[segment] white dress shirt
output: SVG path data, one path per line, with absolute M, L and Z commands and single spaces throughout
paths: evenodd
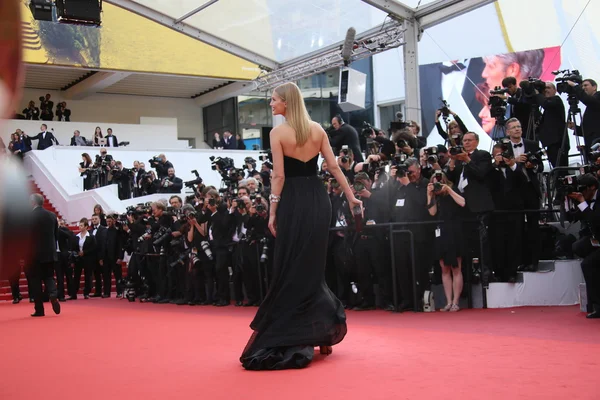
M 83 247 L 86 239 L 90 235 L 88 231 L 86 231 L 84 236 L 81 236 L 81 232 L 78 236 L 79 238 L 79 247 L 80 251 L 83 251 Z

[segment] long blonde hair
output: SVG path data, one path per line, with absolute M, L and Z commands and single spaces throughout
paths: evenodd
M 307 142 L 310 135 L 310 125 L 311 119 L 306 109 L 300 90 L 297 85 L 292 82 L 287 82 L 275 88 L 274 91 L 287 104 L 285 117 L 288 124 L 295 130 L 296 136 L 296 142 L 297 146 L 302 146 Z

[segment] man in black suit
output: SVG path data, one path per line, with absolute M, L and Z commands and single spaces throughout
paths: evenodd
M 511 118 L 506 123 L 506 134 L 510 139 L 510 143 L 515 160 L 520 165 L 522 173 L 525 179 L 521 192 L 525 209 L 532 210 L 537 210 L 540 208 L 541 190 L 537 174 L 542 173 L 544 168 L 541 157 L 534 155 L 540 150 L 537 142 L 522 138 L 522 129 L 520 121 L 515 118 Z M 541 239 L 539 225 L 539 213 L 526 213 L 526 226 L 525 243 L 521 270 L 530 271 L 536 271 L 539 261 L 541 246 Z
M 462 143 L 465 151 L 457 155 L 451 155 L 451 160 L 448 165 L 448 179 L 454 183 L 460 194 L 464 196 L 466 203 L 465 208 L 471 213 L 465 217 L 469 219 L 476 217 L 478 221 L 477 228 L 468 223 L 464 223 L 466 241 L 471 251 L 464 260 L 468 263 L 476 256 L 480 259 L 482 278 L 484 285 L 491 276 L 491 262 L 489 238 L 488 231 L 491 213 L 495 209 L 491 193 L 488 186 L 488 176 L 492 168 L 491 155 L 486 151 L 478 150 L 479 137 L 476 133 L 468 132 L 463 136 Z
M 230 306 L 229 271 L 231 264 L 231 255 L 229 251 L 229 247 L 232 242 L 233 232 L 235 226 L 233 217 L 229 212 L 226 205 L 218 197 L 218 192 L 212 190 L 207 193 L 207 198 L 215 200 L 207 206 L 205 216 L 208 221 L 208 226 L 210 245 L 215 258 L 216 297 L 214 306 Z
M 463 81 L 461 92 L 466 108 L 468 108 L 478 124 L 482 124 L 478 115 L 481 110 L 481 105 L 477 100 L 475 96 L 476 90 L 472 82 L 479 83 L 482 79 L 482 74 L 485 64 L 481 57 L 477 57 L 454 64 L 450 63 L 438 63 L 419 66 L 421 102 L 421 114 L 422 136 L 427 137 L 435 127 L 434 119 L 435 111 L 442 106 L 440 98 L 448 100 L 452 89 L 452 85 L 444 85 L 445 81 L 453 79 L 455 76 Z M 453 109 L 458 111 L 463 117 L 464 109 L 457 104 L 452 104 Z M 466 77 L 464 76 L 466 67 Z
M 175 176 L 175 171 L 172 167 L 168 169 L 168 176 L 161 180 L 160 189 L 160 193 L 176 193 L 176 194 L 180 193 L 183 187 L 183 183 L 182 179 Z
M 223 134 L 224 149 L 233 150 L 237 150 L 237 142 L 236 138 L 231 132 L 227 131 L 226 130 Z
M 566 143 L 566 147 L 560 155 L 560 161 L 557 165 L 565 131 L 566 123 L 566 117 L 564 104 L 560 96 L 557 95 L 556 86 L 551 82 L 546 82 L 546 87 L 544 93 L 539 93 L 536 97 L 536 103 L 544 109 L 539 129 L 539 137 L 542 144 L 546 149 L 549 161 L 553 167 L 568 165 L 568 150 L 570 149 L 568 137 Z
M 598 190 L 599 184 L 597 178 L 591 174 L 587 174 L 579 178 L 579 183 L 584 189 L 580 192 L 570 194 L 569 197 L 578 202 L 577 211 L 574 217 L 582 222 L 582 229 L 579 240 L 573 244 L 573 249 L 574 253 L 583 258 L 581 265 L 587 287 L 588 309 L 588 313 L 587 318 L 595 319 L 600 318 L 600 244 L 597 243 L 600 236 L 600 211 Z
M 107 135 L 105 136 L 106 142 L 106 147 L 119 147 L 117 138 L 114 134 L 113 136 L 113 132 L 111 128 L 108 128 L 107 131 Z
M 37 150 L 44 150 L 50 147 L 54 144 L 58 145 L 59 144 L 57 140 L 54 136 L 52 132 L 47 132 L 47 124 L 41 124 L 41 132 L 37 134 L 37 135 L 33 137 L 29 137 L 30 140 L 38 140 L 38 145 Z
M 354 155 L 354 161 L 358 163 L 363 162 L 364 160 L 361 150 L 358 132 L 357 132 L 355 128 L 345 123 L 340 115 L 336 115 L 332 120 L 332 125 L 335 130 L 331 135 L 330 143 L 332 147 L 340 151 L 343 145 L 347 145 L 352 151 Z
M 600 137 L 600 93 L 597 92 L 597 83 L 592 79 L 585 79 L 580 86 L 569 80 L 568 84 L 573 87 L 578 98 L 586 107 L 581 125 L 581 129 L 585 140 L 586 149 L 586 153 L 589 153 L 592 142 Z
M 73 284 L 73 269 L 69 259 L 69 251 L 72 251 L 76 241 L 76 236 L 67 226 L 65 220 L 59 220 L 58 243 L 59 249 L 58 256 L 58 260 L 55 267 L 57 281 L 58 297 L 59 301 L 65 301 L 65 288 L 64 284 L 66 278 L 66 288 L 68 293 Z
M 95 214 L 91 218 L 92 224 L 89 230 L 90 234 L 95 238 L 96 248 L 97 262 L 94 269 L 95 289 L 95 294 L 91 297 L 102 297 L 102 281 L 105 260 L 106 256 L 107 232 L 107 228 L 101 224 L 100 216 Z
M 32 260 L 33 264 L 31 268 L 30 290 L 35 303 L 35 312 L 30 316 L 35 317 L 40 317 L 45 315 L 43 303 L 42 290 L 42 280 L 44 282 L 48 296 L 49 295 L 53 310 L 56 314 L 60 314 L 61 308 L 57 298 L 57 290 L 53 275 L 54 268 L 54 264 L 57 260 L 57 250 L 56 246 L 58 237 L 58 224 L 56 215 L 42 208 L 43 204 L 43 197 L 39 194 L 31 194 L 30 199 L 33 209 L 34 233 L 33 250 L 34 254 Z
M 517 269 L 520 264 L 523 246 L 522 239 L 524 227 L 523 214 L 513 213 L 506 214 L 493 214 L 490 230 L 490 237 L 495 277 L 502 282 L 516 283 Z M 524 201 L 521 195 L 521 191 L 526 180 L 522 170 L 522 166 L 518 164 L 513 156 L 507 157 L 503 150 L 503 145 L 499 143 L 493 147 L 494 164 L 488 179 L 496 210 L 510 210 L 515 211 L 524 210 Z

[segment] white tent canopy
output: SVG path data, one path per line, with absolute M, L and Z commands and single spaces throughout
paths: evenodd
M 104 0 L 110 3 L 150 19 L 163 25 L 257 64 L 265 71 L 279 70 L 295 63 L 299 59 L 306 59 L 308 54 L 317 57 L 321 51 L 325 52 L 342 43 L 349 27 L 354 27 L 359 35 L 383 24 L 388 16 L 403 21 L 405 30 L 405 60 L 407 105 L 407 117 L 419 121 L 418 113 L 409 111 L 419 109 L 417 45 L 422 30 L 495 1 L 491 0 L 407 0 L 403 2 L 395 0 L 168 0 Z

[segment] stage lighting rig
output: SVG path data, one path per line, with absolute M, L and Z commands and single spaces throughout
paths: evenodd
M 405 44 L 404 35 L 405 30 L 401 21 L 389 17 L 390 22 L 369 31 L 356 37 L 351 54 L 346 50 L 343 55 L 341 47 L 337 46 L 321 53 L 288 65 L 284 64 L 282 68 L 262 75 L 254 80 L 256 90 L 263 91 L 271 89 L 284 82 L 294 81 L 326 71 L 333 68 L 346 66 L 357 60 L 364 59 L 381 52 L 401 46 Z

